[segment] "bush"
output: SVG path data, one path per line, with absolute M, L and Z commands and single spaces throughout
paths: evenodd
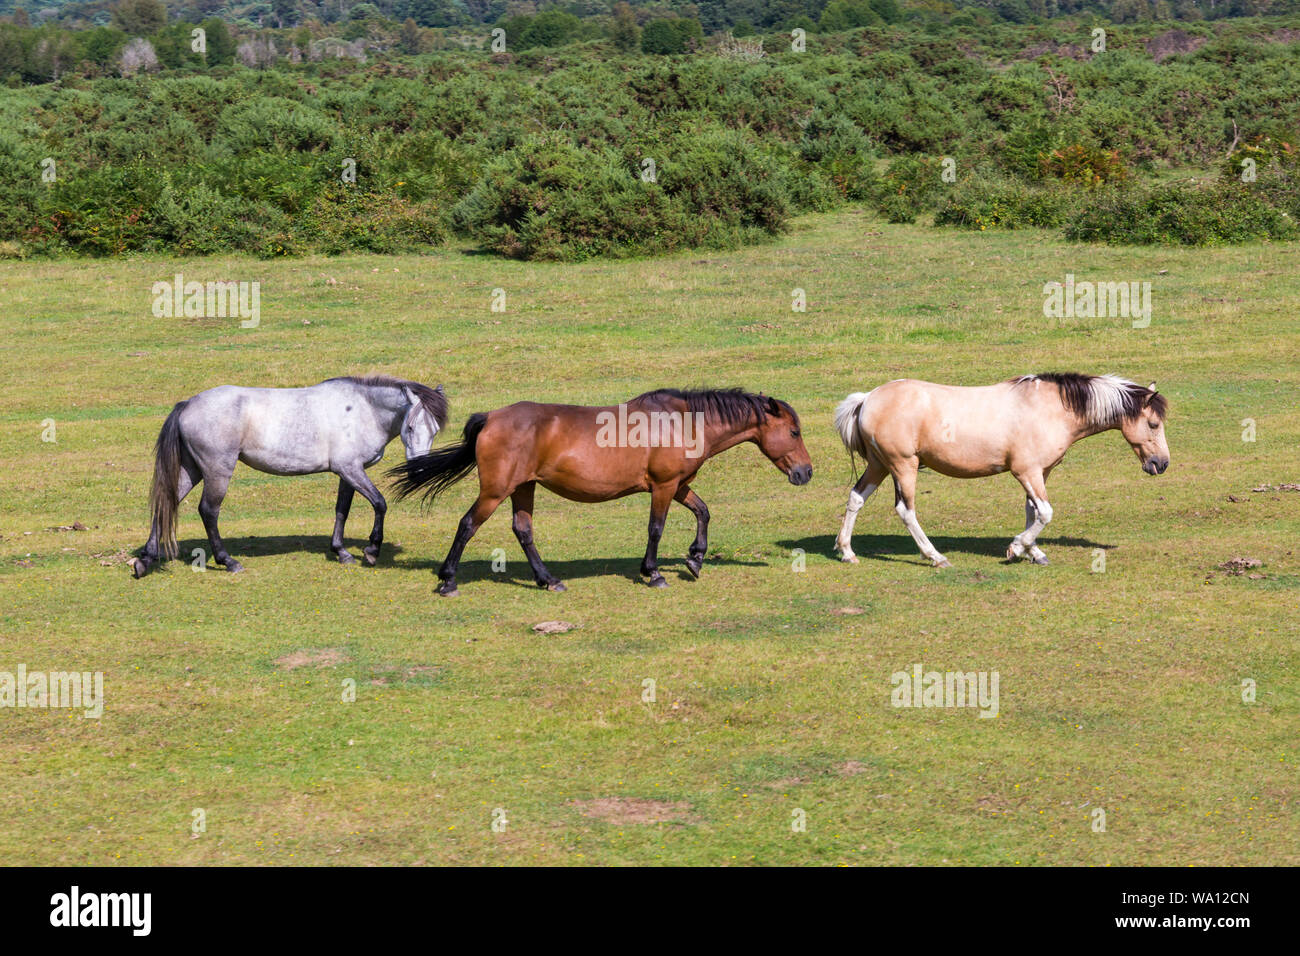
M 581 260 L 596 256 L 622 256 L 660 253 L 691 246 L 730 247 L 781 231 L 790 211 L 777 169 L 736 133 L 714 130 L 678 138 L 664 154 L 673 158 L 659 166 L 656 182 L 644 182 L 628 159 L 609 148 L 581 149 L 559 134 L 532 137 L 489 165 L 474 190 L 451 211 L 455 228 L 496 252 L 521 259 Z
M 941 178 L 942 168 L 938 160 L 928 157 L 905 156 L 892 161 L 883 174 L 876 178 L 869 188 L 868 193 L 876 208 L 890 223 L 912 223 L 923 210 L 932 207 L 944 185 Z
M 1210 245 L 1250 241 L 1293 239 L 1297 237 L 1296 218 L 1270 202 L 1270 193 L 1233 180 L 1153 188 L 1147 187 L 1114 188 L 1098 191 L 1075 213 L 1065 228 L 1065 238 L 1077 241 L 1104 241 L 1108 243 Z
M 1033 186 L 1018 182 L 977 175 L 959 180 L 939 203 L 934 222 L 936 226 L 949 225 L 981 230 L 992 227 L 1017 228 L 1061 228 L 1081 201 L 1082 195 L 1077 189 L 1058 185 Z

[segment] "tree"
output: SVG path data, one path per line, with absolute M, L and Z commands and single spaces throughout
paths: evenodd
M 641 33 L 635 14 L 628 3 L 621 0 L 613 7 L 613 18 L 612 37 L 615 48 L 623 52 L 632 52 L 639 46 Z
M 77 34 L 81 47 L 81 57 L 101 67 L 108 67 L 129 39 L 124 32 L 108 27 L 96 27 Z
M 200 25 L 205 32 L 206 40 L 206 61 L 209 66 L 221 66 L 230 65 L 234 62 L 235 44 L 224 21 L 215 17 L 204 20 Z
M 676 18 L 670 22 L 680 38 L 682 52 L 696 49 L 703 45 L 703 32 L 701 23 L 693 18 Z
M 167 22 L 166 8 L 160 0 L 120 0 L 112 9 L 112 19 L 114 26 L 135 37 L 151 35 L 159 31 Z
M 413 55 L 420 53 L 422 46 L 422 36 L 419 27 L 413 19 L 409 17 L 403 22 L 399 36 L 399 45 L 403 53 Z
M 665 19 L 656 19 L 647 24 L 642 32 L 641 45 L 643 52 L 654 54 L 676 54 L 684 51 L 684 41 L 675 28 L 671 20 Z
M 139 71 L 156 72 L 159 67 L 157 56 L 151 44 L 141 37 L 136 37 L 127 43 L 121 54 L 120 63 L 120 70 L 123 76 L 130 76 Z

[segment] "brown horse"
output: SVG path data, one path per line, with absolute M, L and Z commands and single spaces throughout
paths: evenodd
M 657 567 L 657 551 L 669 505 L 675 500 L 695 514 L 698 532 L 688 554 L 687 569 L 698 578 L 707 546 L 708 508 L 689 485 L 706 459 L 742 442 L 753 442 L 795 486 L 809 482 L 813 470 L 794 409 L 786 402 L 736 389 L 689 391 L 662 389 L 643 394 L 619 406 L 594 407 L 523 402 L 468 418 L 462 443 L 413 459 L 391 470 L 402 498 L 423 487 L 427 501 L 479 468 L 479 498 L 461 519 L 453 544 L 439 572 L 439 594 L 455 597 L 457 567 L 467 542 L 508 496 L 512 500 L 514 531 L 540 587 L 562 592 L 566 587 L 546 569 L 532 540 L 532 514 L 536 485 L 578 502 L 601 502 L 644 491 L 651 495 L 648 543 L 641 569 L 651 587 L 668 586 Z
M 858 563 L 850 539 L 859 510 L 888 474 L 894 481 L 896 511 L 924 555 L 937 567 L 951 566 L 923 532 L 915 515 L 915 488 L 918 469 L 925 466 L 950 477 L 975 478 L 1010 472 L 1025 491 L 1025 529 L 1007 546 L 1007 560 L 1015 560 L 1027 553 L 1035 564 L 1046 565 L 1049 561 L 1035 540 L 1054 515 L 1045 490 L 1048 477 L 1077 440 L 1118 428 L 1150 476 L 1165 472 L 1170 460 L 1164 425 L 1168 405 L 1153 383 L 1146 388 L 1116 376 L 1053 373 L 1022 376 L 987 387 L 956 387 L 908 379 L 889 382 L 868 393 L 851 393 L 838 407 L 834 422 L 847 449 L 865 458 L 867 467 L 851 492 L 836 545 L 844 562 Z

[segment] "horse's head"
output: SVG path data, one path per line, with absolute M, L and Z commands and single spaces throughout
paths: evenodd
M 762 397 L 763 413 L 755 440 L 761 450 L 789 480 L 792 484 L 801 485 L 808 483 L 813 475 L 810 456 L 802 440 L 799 420 L 791 405 L 770 397 Z
M 433 442 L 440 429 L 438 420 L 416 393 L 409 386 L 403 389 L 404 396 L 409 405 L 400 429 L 400 434 L 408 460 L 430 454 Z M 441 395 L 443 388 L 439 385 L 433 390 Z
M 1162 474 L 1169 466 L 1170 458 L 1165 431 L 1166 399 L 1157 392 L 1154 381 L 1149 387 L 1136 414 L 1127 417 L 1121 422 L 1120 429 L 1141 462 L 1144 472 L 1151 475 Z

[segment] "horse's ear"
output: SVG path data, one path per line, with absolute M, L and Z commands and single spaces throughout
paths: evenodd
M 1157 391 L 1156 382 L 1152 381 L 1148 386 L 1148 390 L 1154 393 Z
M 434 391 L 439 393 L 443 393 L 444 391 L 442 384 L 435 385 Z
M 775 398 L 771 397 L 767 397 L 766 402 L 767 413 L 775 417 L 779 417 L 781 413 L 781 409 L 779 404 Z
M 409 386 L 403 386 L 403 394 L 409 405 L 414 406 L 418 406 L 420 403 L 418 397 Z

